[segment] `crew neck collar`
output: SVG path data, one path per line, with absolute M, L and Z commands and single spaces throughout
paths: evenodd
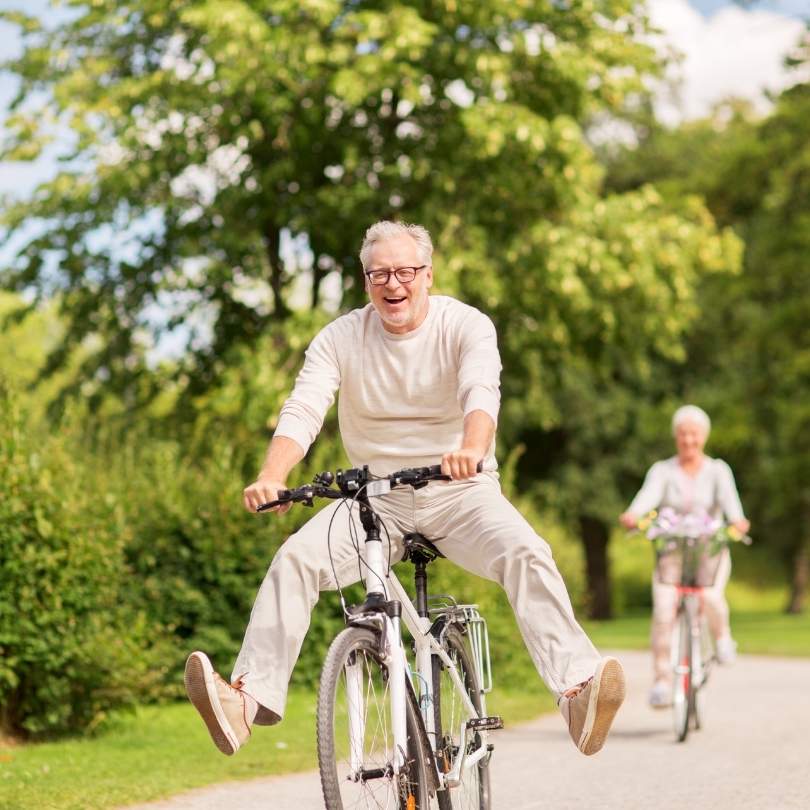
M 388 331 L 385 327 L 382 319 L 372 304 L 370 304 L 379 332 L 383 335 L 385 339 L 393 341 L 404 341 L 414 339 L 427 330 L 429 324 L 433 319 L 436 307 L 432 300 L 433 296 L 428 295 L 428 310 L 424 319 L 420 325 L 414 329 L 404 333 L 395 333 Z

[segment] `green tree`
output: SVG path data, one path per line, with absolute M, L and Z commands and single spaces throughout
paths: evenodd
M 85 350 L 81 390 L 131 389 L 136 397 L 164 387 L 164 378 L 143 374 L 143 351 L 164 331 L 201 322 L 211 325 L 176 366 L 176 385 L 195 402 L 230 407 L 217 389 L 240 377 L 227 372 L 251 355 L 269 329 L 283 345 L 293 326 L 294 285 L 317 305 L 326 273 L 340 273 L 344 307 L 361 301 L 356 252 L 362 230 L 377 217 L 401 217 L 425 223 L 436 237 L 439 289 L 459 293 L 493 314 L 500 328 L 505 358 L 503 436 L 527 443 L 524 470 L 583 531 L 596 615 L 609 610 L 605 545 L 609 517 L 620 504 L 602 484 L 613 475 L 606 459 L 626 444 L 621 420 L 602 420 L 592 432 L 590 401 L 625 407 L 648 379 L 652 358 L 678 356 L 683 332 L 694 316 L 692 288 L 701 273 L 735 266 L 735 243 L 718 234 L 699 203 L 665 207 L 654 191 L 600 199 L 601 170 L 583 132 L 598 115 L 622 116 L 629 101 L 644 95 L 644 78 L 660 69 L 655 55 L 636 35 L 648 30 L 643 7 L 628 0 L 457 3 L 409 2 L 163 2 L 75 4 L 75 20 L 48 33 L 27 17 L 10 15 L 27 30 L 25 55 L 11 67 L 23 79 L 4 155 L 11 160 L 34 157 L 48 136 L 47 122 L 59 120 L 76 134 L 71 166 L 27 201 L 8 207 L 4 221 L 11 235 L 33 219 L 43 230 L 21 249 L 4 278 L 8 287 L 36 290 L 41 299 L 57 291 L 68 335 L 49 363 L 55 369 L 78 344 Z M 305 239 L 313 259 L 310 271 L 283 249 L 283 235 Z M 564 435 L 556 445 L 559 464 L 549 465 L 537 453 Z
M 673 377 L 660 371 L 684 363 L 687 336 L 700 312 L 697 291 L 701 278 L 738 270 L 742 244 L 729 230 L 719 232 L 704 205 L 696 197 L 667 204 L 654 188 L 600 198 L 596 184 L 590 194 L 580 187 L 580 203 L 556 222 L 540 222 L 506 247 L 515 257 L 514 270 L 505 274 L 461 278 L 465 298 L 481 302 L 498 322 L 504 366 L 501 436 L 526 448 L 520 464 L 522 483 L 533 488 L 543 501 L 560 511 L 583 540 L 591 615 L 600 619 L 611 615 L 611 599 L 607 549 L 611 526 L 625 504 L 628 481 L 643 471 L 650 443 L 645 426 L 671 404 Z
M 291 307 L 291 281 L 302 279 L 311 304 L 319 301 L 324 276 L 335 269 L 342 274 L 347 305 L 360 300 L 356 252 L 363 228 L 383 215 L 424 221 L 437 235 L 444 257 L 473 271 L 508 272 L 513 260 L 495 247 L 499 240 L 567 207 L 593 168 L 581 161 L 580 123 L 601 110 L 619 113 L 628 95 L 642 91 L 642 76 L 656 68 L 653 51 L 632 36 L 647 29 L 643 10 L 630 0 L 602 0 L 573 4 L 497 0 L 475 3 L 232 0 L 226 3 L 137 0 L 75 3 L 73 20 L 49 31 L 24 14 L 5 14 L 25 30 L 23 58 L 5 66 L 23 82 L 8 122 L 4 159 L 31 160 L 52 136 L 54 121 L 73 132 L 73 146 L 63 171 L 27 201 L 8 206 L 2 221 L 10 235 L 35 221 L 41 226 L 2 276 L 6 287 L 36 291 L 41 300 L 57 292 L 68 329 L 48 368 L 56 368 L 75 346 L 91 347 L 84 361 L 83 392 L 112 386 L 144 389 L 143 351 L 162 334 L 182 325 L 191 332 L 197 316 L 212 332 L 190 342 L 191 351 L 176 370 L 195 395 L 217 382 L 239 345 L 252 346 L 269 324 L 286 320 Z M 481 228 L 493 244 L 472 254 L 453 243 L 457 221 Z M 285 234 L 306 239 L 314 260 L 309 274 L 282 246 Z
M 720 224 L 733 228 L 746 243 L 742 275 L 708 280 L 700 288 L 701 314 L 688 340 L 688 363 L 675 372 L 679 390 L 702 401 L 723 427 L 720 445 L 733 463 L 754 523 L 755 537 L 782 558 L 792 585 L 787 610 L 801 611 L 810 578 L 810 491 L 805 482 L 810 480 L 808 387 L 810 292 L 806 261 L 810 237 L 810 127 L 810 83 L 796 84 L 777 99 L 773 113 L 758 121 L 740 104 L 708 120 L 694 123 L 675 131 L 653 130 L 638 148 L 620 156 L 610 164 L 609 186 L 625 192 L 652 175 L 670 197 L 699 192 Z M 807 41 L 798 62 L 807 65 Z

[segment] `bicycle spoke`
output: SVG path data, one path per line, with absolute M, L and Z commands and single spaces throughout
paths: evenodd
M 387 668 L 379 659 L 376 637 L 368 630 L 349 629 L 338 637 L 330 650 L 322 679 L 318 713 L 319 759 L 326 806 L 343 810 L 405 810 L 409 795 L 420 796 L 425 777 L 421 760 L 411 765 L 415 772 L 405 771 L 395 776 L 393 770 L 395 746 L 393 736 L 390 693 Z M 413 735 L 414 723 L 413 706 L 408 704 L 408 735 Z M 406 757 L 411 763 L 417 756 L 408 744 Z M 418 805 L 421 810 L 427 810 L 426 801 Z
M 450 771 L 464 754 L 469 755 L 480 749 L 482 742 L 479 734 L 468 731 L 466 737 L 466 751 L 462 751 L 462 740 L 460 734 L 460 725 L 470 717 L 462 695 L 458 690 L 449 670 L 437 662 L 435 674 L 439 692 L 439 745 L 447 767 Z M 464 767 L 460 773 L 460 784 L 438 794 L 441 810 L 486 810 L 489 806 L 489 784 L 486 759 L 468 767 Z M 480 707 L 476 678 L 471 662 L 463 645 L 462 636 L 457 632 L 448 633 L 446 650 L 458 673 L 473 704 Z

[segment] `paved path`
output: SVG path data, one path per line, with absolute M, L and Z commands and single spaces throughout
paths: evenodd
M 716 671 L 706 690 L 705 728 L 680 745 L 674 741 L 670 711 L 652 711 L 645 705 L 649 668 L 648 655 L 640 653 L 620 653 L 628 678 L 628 697 L 603 752 L 586 759 L 574 749 L 559 716 L 549 716 L 498 733 L 492 765 L 494 810 L 596 810 L 600 808 L 623 810 L 681 810 L 692 807 L 716 810 L 807 810 L 810 806 L 810 660 L 742 657 L 734 667 Z M 322 807 L 317 772 L 214 786 L 129 810 L 314 810 Z

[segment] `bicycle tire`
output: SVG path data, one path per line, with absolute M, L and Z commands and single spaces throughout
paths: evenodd
M 388 771 L 393 758 L 393 742 L 390 736 L 390 697 L 387 687 L 387 669 L 380 656 L 377 634 L 370 629 L 351 627 L 343 630 L 333 641 L 325 659 L 320 681 L 317 709 L 317 748 L 321 782 L 326 810 L 349 810 L 356 807 L 383 807 L 401 810 L 428 810 L 429 798 L 426 765 L 418 739 L 419 730 L 415 707 L 410 699 L 406 700 L 406 723 L 408 739 L 407 769 L 397 777 L 389 774 L 356 781 L 350 778 L 348 715 L 348 700 L 346 692 L 346 666 L 361 665 L 363 674 L 364 732 L 362 760 L 364 769 Z
M 711 658 L 710 650 L 711 646 L 710 635 L 705 617 L 700 618 L 700 633 L 693 641 L 693 655 L 692 668 L 696 675 L 693 679 L 692 686 L 692 697 L 691 716 L 693 729 L 697 731 L 702 728 L 704 715 L 703 688 L 708 678 L 708 670 Z
M 455 715 L 463 708 L 460 704 L 456 707 L 454 698 L 458 697 L 455 686 L 448 676 L 443 678 L 446 669 L 439 657 L 433 656 L 433 682 L 434 714 L 437 733 L 437 760 L 440 770 L 449 771 L 453 766 L 458 747 L 458 726 L 462 717 Z M 440 810 L 490 810 L 491 794 L 488 753 L 475 767 L 467 770 L 459 786 L 446 790 L 440 790 L 436 793 Z M 461 633 L 457 628 L 451 626 L 445 632 L 443 646 L 449 657 L 455 662 L 467 693 L 480 715 L 481 709 L 481 695 L 476 672 Z M 472 735 L 473 747 L 480 742 L 480 734 Z
M 689 732 L 689 723 L 693 708 L 692 667 L 692 650 L 691 627 L 688 612 L 685 607 L 681 607 L 677 615 L 676 626 L 673 632 L 673 688 L 672 703 L 674 728 L 678 742 L 684 742 Z

